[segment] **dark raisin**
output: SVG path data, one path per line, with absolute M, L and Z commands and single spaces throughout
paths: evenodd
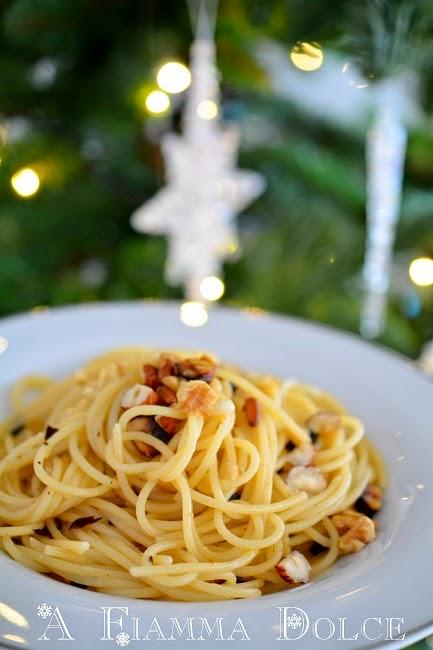
M 309 428 L 309 433 L 311 440 L 312 444 L 313 444 L 317 441 L 318 437 L 318 434 L 310 429 Z
M 246 577 L 244 577 L 236 576 L 236 583 L 244 583 L 250 580 L 252 578 Z
M 87 516 L 89 517 L 82 517 L 75 520 L 71 524 L 70 528 L 82 528 L 90 524 L 91 524 L 95 523 L 101 519 L 103 518 L 101 517 Z
M 25 429 L 25 424 L 22 423 L 17 425 L 10 430 L 10 435 L 12 435 L 14 437 L 18 435 L 20 433 Z
M 47 440 L 53 435 L 57 432 L 58 432 L 58 428 L 53 427 L 49 425 L 47 425 L 45 432 L 45 440 Z
M 232 501 L 241 499 L 241 494 L 239 492 L 235 492 L 230 496 L 229 501 Z
M 314 541 L 311 545 L 309 550 L 311 554 L 311 555 L 315 556 L 320 554 L 328 550 L 327 547 L 324 546 Z
M 226 581 L 223 579 L 215 579 L 217 580 L 212 581 L 216 584 L 220 585 L 225 583 Z
M 286 445 L 286 450 L 290 452 L 290 451 L 294 450 L 296 445 L 291 441 L 289 441 Z

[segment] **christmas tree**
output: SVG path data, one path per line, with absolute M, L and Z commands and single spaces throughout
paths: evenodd
M 130 225 L 130 214 L 162 187 L 164 171 L 159 143 L 162 133 L 179 126 L 185 95 L 157 95 L 157 72 L 166 61 L 187 62 L 192 33 L 187 7 L 183 2 L 120 0 L 9 0 L 0 9 L 2 32 L 0 47 L 0 100 L 2 149 L 0 171 L 0 315 L 42 306 L 88 301 L 145 298 L 181 298 L 181 291 L 164 283 L 165 239 L 135 234 Z M 257 171 L 267 179 L 267 189 L 239 218 L 241 247 L 225 268 L 225 303 L 237 306 L 252 306 L 321 321 L 357 332 L 359 328 L 362 268 L 365 237 L 365 136 L 369 121 L 368 105 L 360 118 L 342 109 L 341 98 L 330 93 L 320 75 L 330 61 L 361 99 L 378 72 L 366 64 L 369 52 L 352 44 L 362 29 L 345 2 L 221 0 L 215 27 L 224 119 L 238 124 L 241 134 L 240 167 Z M 381 341 L 414 357 L 433 334 L 433 289 L 411 282 L 407 271 L 412 260 L 433 257 L 433 133 L 428 115 L 433 95 L 433 79 L 426 42 L 431 36 L 432 2 L 423 2 L 416 20 L 423 23 L 422 58 L 412 63 L 422 87 L 419 112 L 410 123 L 401 215 L 397 233 L 387 325 Z M 402 13 L 400 20 L 401 51 L 407 46 L 415 18 Z M 291 87 L 280 73 L 297 76 Z M 426 283 L 425 273 L 414 277 L 418 284 Z M 378 3 L 363 3 L 366 13 Z M 368 84 L 358 82 L 362 69 Z

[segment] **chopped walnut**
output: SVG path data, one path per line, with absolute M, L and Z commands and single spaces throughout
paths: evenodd
M 158 375 L 158 369 L 154 366 L 149 364 L 145 364 L 142 369 L 142 380 L 145 385 L 155 389 L 159 386 L 161 382 Z
M 341 425 L 341 417 L 337 414 L 330 411 L 323 411 L 325 410 L 317 412 L 312 416 L 306 420 L 306 425 L 314 434 L 322 434 L 331 433 L 337 430 Z
M 153 404 L 157 402 L 157 395 L 150 387 L 139 384 L 135 384 L 134 386 L 126 390 L 123 394 L 120 401 L 122 408 L 126 409 L 145 404 Z
M 383 491 L 378 485 L 373 484 L 369 484 L 361 496 L 356 502 L 355 505 L 356 510 L 369 517 L 373 517 L 380 509 L 382 505 Z
M 181 429 L 184 424 L 184 420 L 179 419 L 165 416 L 156 416 L 155 420 L 160 427 L 169 434 L 175 434 Z
M 161 383 L 167 377 L 175 374 L 175 363 L 171 358 L 167 357 L 161 357 L 161 358 L 158 364 L 158 378 Z
M 253 427 L 257 426 L 259 419 L 259 406 L 256 398 L 248 397 L 245 401 L 243 406 L 243 410 L 245 414 L 245 417 L 249 426 Z
M 188 380 L 194 380 L 198 379 L 209 383 L 214 377 L 217 367 L 215 362 L 207 357 L 204 356 L 200 358 L 188 358 L 183 360 L 177 364 L 177 374 Z
M 291 584 L 307 583 L 310 579 L 311 565 L 305 556 L 301 553 L 295 550 L 286 557 L 281 560 L 276 566 L 276 570 L 282 579 Z
M 374 540 L 376 536 L 374 522 L 367 516 L 353 510 L 346 510 L 335 515 L 331 518 L 340 536 L 338 545 L 341 552 L 346 554 L 360 551 L 366 544 Z
M 159 451 L 154 447 L 143 441 L 134 440 L 134 444 L 135 446 L 139 452 L 141 454 L 149 458 L 153 457 L 159 454 Z
M 178 389 L 180 384 L 180 380 L 179 378 L 172 375 L 171 375 L 164 377 L 162 381 L 163 385 L 175 392 L 177 392 Z
M 314 495 L 320 493 L 328 486 L 325 478 L 318 468 L 314 467 L 310 467 L 298 466 L 291 469 L 287 477 L 286 482 L 289 489 L 303 491 L 310 495 Z
M 151 434 L 163 442 L 168 442 L 171 436 L 167 430 L 162 427 L 160 423 L 156 421 L 158 419 L 151 416 L 138 416 L 133 418 L 128 422 L 127 429 L 131 431 L 137 431 Z M 158 455 L 159 451 L 151 445 L 143 441 L 138 440 L 134 440 L 134 444 L 137 450 L 143 455 L 147 457 L 152 457 Z
M 201 413 L 203 414 L 211 412 L 218 399 L 218 395 L 209 386 L 205 381 L 197 380 L 193 380 L 188 382 L 183 382 L 177 392 L 177 396 L 178 406 L 181 410 L 185 410 L 189 413 Z
M 306 443 L 294 448 L 286 457 L 288 463 L 294 466 L 308 466 L 312 464 L 314 459 L 315 451 L 313 445 L 309 443 Z
M 131 431 L 136 431 L 150 433 L 152 432 L 151 417 L 147 416 L 138 416 L 133 418 L 129 421 L 127 425 L 127 429 Z
M 169 406 L 173 404 L 177 401 L 176 392 L 164 385 L 160 385 L 156 390 L 159 402 L 165 405 L 169 405 Z

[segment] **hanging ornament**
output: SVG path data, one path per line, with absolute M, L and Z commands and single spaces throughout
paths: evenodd
M 401 89 L 399 81 L 390 80 L 385 82 L 378 103 L 375 121 L 367 136 L 366 152 L 367 174 L 367 202 L 366 206 L 367 226 L 367 239 L 363 272 L 364 294 L 361 316 L 360 331 L 365 338 L 374 338 L 380 335 L 384 327 L 396 228 L 399 219 L 407 137 L 407 131 L 403 122 L 400 101 Z
M 183 285 L 188 300 L 204 301 L 200 286 L 204 278 L 221 276 L 222 262 L 232 254 L 238 245 L 234 217 L 263 191 L 265 184 L 262 176 L 257 173 L 236 169 L 236 161 L 239 144 L 239 132 L 233 128 L 222 127 L 219 120 L 220 102 L 218 75 L 215 60 L 215 48 L 209 16 L 205 2 L 200 2 L 198 12 L 196 36 L 191 49 L 190 67 L 192 79 L 182 120 L 183 135 L 168 133 L 162 138 L 161 147 L 165 163 L 167 184 L 149 201 L 135 211 L 130 219 L 134 230 L 148 234 L 165 235 L 168 240 L 168 254 L 165 271 L 166 281 L 172 285 Z

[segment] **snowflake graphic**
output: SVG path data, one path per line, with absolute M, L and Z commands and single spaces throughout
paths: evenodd
M 287 617 L 286 622 L 287 627 L 288 627 L 294 630 L 298 628 L 302 625 L 302 621 L 301 616 L 295 613 L 293 613 Z
M 115 641 L 116 639 L 116 644 L 121 647 L 125 647 L 129 645 L 130 643 L 130 637 L 129 633 L 121 632 L 116 635 Z
M 52 613 L 52 607 L 46 603 L 41 603 L 37 608 L 37 615 L 42 618 L 45 619 L 51 615 Z

